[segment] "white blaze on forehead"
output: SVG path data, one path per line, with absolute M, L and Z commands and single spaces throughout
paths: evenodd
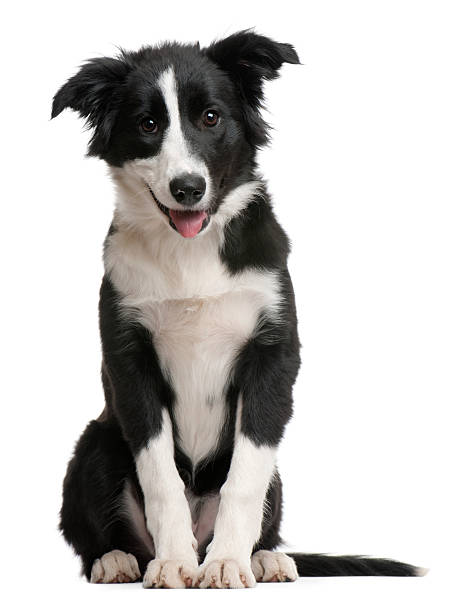
M 169 125 L 166 131 L 159 156 L 164 177 L 169 181 L 182 174 L 191 173 L 199 174 L 205 178 L 207 185 L 207 194 L 209 190 L 209 180 L 208 171 L 202 160 L 192 153 L 184 135 L 178 99 L 178 90 L 173 67 L 170 67 L 162 73 L 158 80 L 158 85 L 162 93 L 167 110 L 169 119 Z

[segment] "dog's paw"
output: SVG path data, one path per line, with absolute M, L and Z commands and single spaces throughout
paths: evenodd
M 143 588 L 188 588 L 192 586 L 196 576 L 197 566 L 197 562 L 192 562 L 184 560 L 173 560 L 155 559 L 149 562 L 143 578 Z
M 92 583 L 127 583 L 137 581 L 141 576 L 136 558 L 132 554 L 128 554 L 119 550 L 114 550 L 105 554 L 99 559 L 95 560 L 92 567 L 90 581 Z
M 294 581 L 298 578 L 298 574 L 295 562 L 292 558 L 283 553 L 261 550 L 252 555 L 251 562 L 251 567 L 257 582 L 285 582 Z
M 226 559 L 222 560 L 216 560 L 202 566 L 197 577 L 194 584 L 201 588 L 243 588 L 256 586 L 256 579 L 249 565 L 240 563 L 232 559 Z

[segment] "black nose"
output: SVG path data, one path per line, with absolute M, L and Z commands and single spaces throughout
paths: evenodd
M 204 178 L 197 174 L 190 173 L 181 175 L 171 180 L 169 185 L 171 193 L 177 202 L 190 207 L 200 201 L 204 194 L 206 189 L 206 183 Z

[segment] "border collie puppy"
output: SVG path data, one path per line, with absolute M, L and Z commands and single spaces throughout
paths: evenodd
M 52 118 L 68 107 L 77 111 L 93 129 L 88 153 L 106 161 L 117 190 L 115 214 L 104 247 L 105 272 L 100 293 L 100 327 L 103 352 L 102 377 L 106 401 L 104 412 L 87 426 L 77 445 L 64 482 L 60 529 L 82 560 L 84 575 L 95 584 L 143 580 L 144 587 L 252 588 L 259 581 L 294 581 L 298 575 L 415 575 L 414 567 L 386 560 L 279 553 L 273 550 L 280 544 L 281 482 L 276 467 L 277 448 L 292 411 L 292 390 L 299 367 L 299 345 L 293 289 L 287 267 L 288 239 L 273 213 L 265 182 L 256 174 L 256 151 L 268 141 L 268 128 L 261 115 L 264 81 L 276 78 L 283 63 L 299 64 L 295 48 L 245 30 L 202 49 L 198 45 L 166 44 L 88 61 L 55 95 Z

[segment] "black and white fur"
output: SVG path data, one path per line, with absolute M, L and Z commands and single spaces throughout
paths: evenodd
M 288 240 L 273 213 L 266 185 L 256 172 L 256 150 L 268 141 L 268 128 L 261 115 L 263 81 L 277 77 L 282 63 L 300 63 L 293 47 L 244 30 L 201 50 L 199 45 L 167 44 L 89 61 L 55 94 L 52 118 L 68 106 L 86 118 L 93 131 L 88 153 L 106 160 L 117 190 L 116 208 L 104 249 L 105 274 L 100 292 L 100 327 L 103 351 L 102 378 L 107 402 L 101 416 L 89 424 L 77 445 L 65 479 L 61 523 L 63 535 L 81 557 L 85 576 L 93 582 L 130 582 L 143 578 L 144 587 L 252 587 L 259 581 L 294 581 L 298 575 L 374 574 L 413 575 L 416 570 L 408 565 L 383 560 L 278 553 L 273 550 L 280 544 L 281 482 L 276 467 L 276 452 L 292 410 L 292 389 L 299 367 L 299 345 L 293 289 L 287 267 Z

